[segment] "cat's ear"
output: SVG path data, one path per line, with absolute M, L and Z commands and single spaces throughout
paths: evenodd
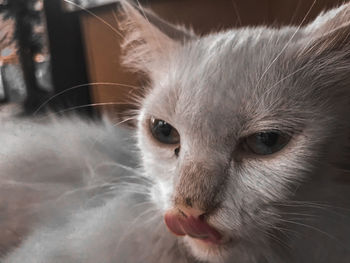
M 312 23 L 305 27 L 305 33 L 307 37 L 307 42 L 304 44 L 302 53 L 300 54 L 308 56 L 317 57 L 327 55 L 331 52 L 338 51 L 340 55 L 350 55 L 350 3 L 343 5 L 339 7 L 323 13 L 316 18 Z
M 168 23 L 150 11 L 137 5 L 124 1 L 120 1 L 120 12 L 118 12 L 119 26 L 123 33 L 124 37 L 124 42 L 122 46 L 124 53 L 122 63 L 129 68 L 135 71 L 139 71 L 147 74 L 153 71 L 156 63 L 160 58 L 165 57 L 185 42 L 196 37 L 193 31 L 177 26 Z

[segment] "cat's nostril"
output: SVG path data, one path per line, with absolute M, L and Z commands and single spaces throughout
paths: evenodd
M 199 220 L 204 221 L 206 219 L 206 215 L 208 214 L 204 213 L 202 214 L 198 217 Z
M 203 220 L 205 219 L 205 216 L 206 212 L 196 208 L 185 206 L 177 206 L 177 207 L 179 211 L 183 216 L 187 218 L 188 217 L 192 217 L 196 219 Z
M 176 148 L 174 152 L 177 157 L 179 156 L 180 148 L 179 146 L 178 148 Z

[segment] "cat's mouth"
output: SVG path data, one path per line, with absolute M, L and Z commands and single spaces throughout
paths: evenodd
M 227 239 L 216 229 L 210 225 L 204 220 L 191 216 L 187 217 L 171 212 L 167 212 L 164 217 L 165 222 L 169 230 L 174 234 L 178 236 L 184 236 L 186 235 L 199 241 L 201 241 L 209 245 L 220 245 L 227 242 Z

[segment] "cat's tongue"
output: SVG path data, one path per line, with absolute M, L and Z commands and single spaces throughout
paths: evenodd
M 190 237 L 199 239 L 203 241 L 215 244 L 220 244 L 222 237 L 220 233 L 206 222 L 198 218 L 191 216 L 185 217 L 182 215 L 170 211 L 165 214 L 164 218 L 166 224 L 170 231 L 179 236 L 189 235 Z

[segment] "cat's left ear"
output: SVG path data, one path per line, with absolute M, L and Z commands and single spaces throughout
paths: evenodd
M 305 27 L 304 31 L 307 37 L 304 43 L 302 52 L 300 54 L 309 57 L 321 57 L 337 51 L 340 53 L 337 55 L 350 55 L 350 3 L 348 3 L 324 13 L 320 15 L 311 23 Z
M 165 21 L 150 11 L 136 4 L 121 0 L 119 3 L 120 4 L 119 21 L 119 26 L 124 35 L 124 42 L 122 47 L 124 52 L 123 60 L 122 63 L 130 69 L 148 74 L 155 70 L 157 66 L 157 62 L 161 58 L 165 57 L 185 42 L 197 37 L 193 32 L 182 27 L 173 25 Z

